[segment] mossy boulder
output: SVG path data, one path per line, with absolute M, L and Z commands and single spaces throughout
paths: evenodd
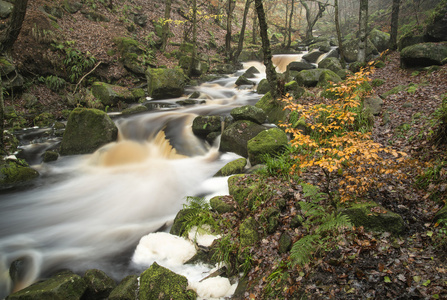
M 205 139 L 206 139 L 209 134 L 213 132 L 221 132 L 222 124 L 222 117 L 218 116 L 198 116 L 193 120 L 192 129 L 193 133 L 199 137 Z
M 193 210 L 189 208 L 184 208 L 179 211 L 176 216 L 173 222 L 173 224 L 170 230 L 170 234 L 180 236 L 184 235 L 186 227 L 185 222 L 187 222 L 187 215 L 190 214 Z
M 159 99 L 176 98 L 182 96 L 186 83 L 186 76 L 181 68 L 168 69 L 160 68 L 148 68 L 146 72 L 146 76 L 148 84 L 148 95 L 154 99 Z
M 68 155 L 92 153 L 100 147 L 117 139 L 118 131 L 117 127 L 106 113 L 96 109 L 76 108 L 70 114 L 61 144 L 60 155 Z
M 59 299 L 74 300 L 83 299 L 83 295 L 87 289 L 87 285 L 83 279 L 78 275 L 68 271 L 66 272 L 60 273 L 46 280 L 34 284 L 28 287 L 10 295 L 6 298 L 9 300 L 24 300 L 47 299 Z
M 427 21 L 427 25 L 425 31 L 425 38 L 429 41 L 434 42 L 443 41 L 447 41 L 447 17 L 446 19 L 447 11 L 447 1 L 441 1 L 434 10 L 434 12 L 431 17 Z
M 223 213 L 231 212 L 235 210 L 232 204 L 228 203 L 228 201 L 225 201 L 225 196 L 216 196 L 210 199 L 210 205 L 212 209 L 220 214 L 225 214 Z
M 127 103 L 134 103 L 138 101 L 138 98 L 134 96 L 128 88 L 116 85 L 113 85 L 102 82 L 94 82 L 92 85 L 92 92 L 93 96 L 101 102 L 105 106 L 115 106 L 121 101 Z
M 270 128 L 272 129 L 265 130 L 261 132 L 253 138 L 248 141 L 247 146 L 248 155 L 251 165 L 261 164 L 265 162 L 265 155 L 273 156 L 280 153 L 284 150 L 288 143 L 288 137 L 284 131 L 278 128 Z
M 238 175 L 234 175 L 228 178 L 228 183 L 229 193 L 233 198 L 240 208 L 251 208 L 257 199 L 261 196 L 267 196 L 262 194 L 265 191 L 262 185 L 259 181 L 255 181 L 243 174 Z
M 95 269 L 91 269 L 86 271 L 83 278 L 86 284 L 87 284 L 87 288 L 83 296 L 83 299 L 87 300 L 102 299 L 106 299 L 109 295 L 112 290 L 117 286 L 114 280 L 110 278 L 107 274 L 100 270 Z
M 7 56 L 0 56 L 0 76 L 5 76 L 11 73 L 16 70 L 15 66 Z M 2 2 L 4 2 L 3 0 Z
M 174 299 L 179 300 L 194 300 L 197 298 L 197 294 L 191 290 L 187 290 L 188 284 L 186 277 L 179 275 L 161 266 L 154 262 L 148 269 L 141 274 L 140 281 L 139 300 L 145 300 L 149 299 L 168 300 Z
M 379 115 L 382 109 L 382 107 L 384 103 L 382 99 L 378 96 L 371 96 L 366 98 L 365 98 L 363 102 L 363 109 L 367 112 L 372 114 L 373 115 Z
M 260 239 L 260 235 L 257 230 L 258 230 L 259 226 L 258 222 L 254 219 L 250 217 L 246 219 L 240 224 L 239 231 L 239 236 L 241 247 L 252 246 L 257 243 Z
M 64 0 L 63 5 L 63 7 L 68 13 L 73 14 L 77 12 L 82 8 L 82 4 L 80 1 L 72 0 Z
M 319 62 L 318 67 L 322 69 L 326 69 L 330 70 L 334 72 L 342 79 L 346 79 L 347 73 L 347 72 L 342 66 L 338 58 L 332 57 L 328 57 Z
M 125 109 L 122 112 L 123 115 L 128 115 L 142 113 L 148 111 L 148 109 L 145 105 L 139 104 L 138 105 L 132 106 Z
M 319 78 L 317 86 L 319 86 L 323 87 L 328 85 L 332 83 L 337 83 L 341 81 L 343 81 L 342 80 L 339 75 L 332 71 L 327 69 L 322 69 L 324 70 L 321 74 Z
M 145 73 L 144 63 L 145 59 L 144 58 L 148 56 L 147 52 L 144 46 L 137 41 L 131 38 L 127 37 L 117 37 L 113 40 L 116 45 L 121 56 L 124 66 L 130 71 L 139 75 L 144 75 Z
M 112 290 L 107 299 L 110 300 L 135 300 L 136 296 L 135 297 L 138 287 L 138 276 L 136 275 L 130 275 L 126 277 Z
M 390 34 L 379 30 L 377 29 L 373 29 L 369 34 L 369 38 L 370 40 L 379 52 L 382 52 L 388 49 L 389 42 L 390 38 Z
M 265 127 L 256 123 L 249 121 L 245 120 L 241 120 L 235 122 L 226 128 L 222 133 L 220 147 L 220 151 L 225 152 L 232 152 L 244 157 L 248 157 L 247 145 L 248 141 L 257 135 L 261 131 L 265 130 Z
M 324 54 L 326 52 L 323 52 L 318 49 L 315 49 L 311 51 L 304 55 L 303 56 L 302 58 L 308 62 L 311 63 L 316 63 L 320 57 L 320 56 Z
M 440 43 L 422 43 L 410 46 L 403 49 L 400 54 L 401 62 L 401 66 L 405 68 L 424 67 L 435 65 L 442 65 L 444 60 L 447 56 L 447 42 Z
M 259 108 L 261 108 L 267 115 L 267 121 L 273 123 L 278 124 L 280 120 L 281 121 L 285 120 L 287 115 L 288 115 L 289 111 L 284 110 L 284 104 L 279 101 L 278 100 L 273 98 L 270 92 L 268 92 L 254 105 Z
M 291 250 L 293 243 L 292 237 L 286 232 L 285 232 L 281 234 L 279 241 L 279 247 L 278 251 L 281 255 L 282 254 L 286 253 Z
M 341 211 L 344 215 L 348 216 L 352 224 L 357 227 L 363 226 L 367 231 L 382 232 L 389 232 L 395 234 L 401 234 L 405 229 L 405 225 L 404 221 L 401 216 L 396 213 L 390 211 L 381 206 L 376 203 L 372 202 L 368 202 L 366 203 L 361 203 L 355 204 L 350 207 L 346 208 Z
M 340 82 L 341 78 L 334 72 L 328 69 L 314 69 L 312 70 L 304 70 L 299 72 L 295 77 L 296 82 L 301 86 L 308 87 L 323 86 L 330 82 Z
M 37 116 L 33 119 L 34 126 L 43 127 L 50 127 L 54 123 L 56 119 L 54 115 L 50 113 L 42 113 Z
M 209 64 L 206 62 L 196 58 L 192 66 L 191 75 L 196 76 L 200 76 L 205 73 L 208 72 L 209 68 Z M 179 65 L 183 70 L 186 74 L 188 72 L 191 67 L 191 62 L 192 58 L 193 57 L 184 55 L 179 60 Z
M 261 213 L 260 221 L 261 220 L 263 226 L 268 234 L 270 234 L 274 233 L 277 229 L 279 225 L 279 221 L 280 213 L 279 209 L 278 209 L 274 207 L 270 207 L 266 209 Z
M 43 162 L 49 162 L 56 161 L 58 159 L 59 155 L 57 152 L 48 150 L 44 152 L 43 157 Z
M 235 160 L 228 163 L 217 172 L 215 176 L 228 176 L 242 173 L 244 169 L 247 164 L 247 159 L 245 158 L 239 158 Z
M 358 49 L 359 40 L 357 39 L 351 39 L 344 43 L 344 55 L 346 62 L 351 63 L 357 61 Z M 379 54 L 379 52 L 372 42 L 371 42 L 369 38 L 368 39 L 367 44 L 366 55 L 367 61 L 371 59 L 375 56 Z
M 296 99 L 299 98 L 304 95 L 305 91 L 305 89 L 304 88 L 299 86 L 299 84 L 295 81 L 291 81 L 287 83 L 286 83 L 284 87 L 285 92 L 287 93 Z
M 257 93 L 260 94 L 265 94 L 269 92 L 270 90 L 270 86 L 267 79 L 262 79 L 258 84 L 257 89 Z
M 258 124 L 262 124 L 266 121 L 266 116 L 265 112 L 261 109 L 255 106 L 250 105 L 246 105 L 244 106 L 238 107 L 231 110 L 230 115 L 236 120 L 248 120 L 254 122 Z
M 304 70 L 315 69 L 316 67 L 315 65 L 308 62 L 309 61 L 302 60 L 300 61 L 295 61 L 288 64 L 287 68 L 287 72 L 294 71 L 300 72 L 300 71 Z
M 39 173 L 35 170 L 29 167 L 29 166 L 25 161 L 21 160 L 13 160 L 9 159 L 4 161 L 0 159 L 0 189 L 19 184 L 24 183 L 33 179 L 39 176 Z
M 236 86 L 243 86 L 245 85 L 254 86 L 255 84 L 256 83 L 250 80 L 246 77 L 244 75 L 240 75 L 242 76 L 239 76 L 235 83 Z
M 0 3 L 0 17 L 1 19 L 5 19 L 9 17 L 12 12 L 14 5 L 9 2 L 1 0 Z
M 256 74 L 260 74 L 260 72 L 256 67 L 252 66 L 250 67 L 245 71 L 243 75 L 247 78 L 255 78 L 256 76 Z

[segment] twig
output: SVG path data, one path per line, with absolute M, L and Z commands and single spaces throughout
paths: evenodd
M 73 94 L 75 93 L 79 85 L 85 77 L 92 73 L 101 63 L 102 62 L 98 62 L 94 67 L 92 70 L 87 73 L 80 79 L 75 88 Z

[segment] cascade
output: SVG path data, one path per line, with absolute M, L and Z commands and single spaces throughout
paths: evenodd
M 234 154 L 221 154 L 217 149 L 194 136 L 191 129 L 192 120 L 199 115 L 227 115 L 234 107 L 256 103 L 261 96 L 248 89 L 236 89 L 234 84 L 237 78 L 233 76 L 189 88 L 188 93 L 198 91 L 207 103 L 190 107 L 180 107 L 174 103 L 180 99 L 157 100 L 161 107 L 147 113 L 127 117 L 115 115 L 115 121 L 119 129 L 119 139 L 115 142 L 104 146 L 92 154 L 60 157 L 56 162 L 42 163 L 36 158 L 46 149 L 57 147 L 58 140 L 40 141 L 23 146 L 24 150 L 35 149 L 30 160 L 41 175 L 32 188 L 19 191 L 4 191 L 0 193 L 0 300 L 11 291 L 26 287 L 42 277 L 65 268 L 81 273 L 88 269 L 99 268 L 117 280 L 135 270 L 130 262 L 133 251 L 142 237 L 169 225 L 182 206 L 187 196 L 203 196 L 207 198 L 228 193 L 226 178 L 213 178 L 214 174 L 227 163 L 238 157 Z M 16 283 L 11 282 L 8 269 L 16 260 L 22 265 Z M 244 65 L 245 69 L 254 64 L 263 72 L 254 80 L 258 82 L 265 77 L 261 63 L 249 62 Z M 275 60 L 277 65 L 286 66 L 286 62 L 297 58 L 284 56 Z

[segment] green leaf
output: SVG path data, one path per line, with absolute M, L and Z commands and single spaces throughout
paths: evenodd
M 428 237 L 432 237 L 433 235 L 433 231 L 429 231 L 426 233 Z
M 392 282 L 390 278 L 387 276 L 384 277 L 384 282 L 387 283 L 391 283 Z
M 426 280 L 428 281 L 425 281 L 422 285 L 426 287 L 429 285 L 430 285 L 431 281 L 430 280 Z

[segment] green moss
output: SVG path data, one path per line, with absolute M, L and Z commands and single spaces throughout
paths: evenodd
M 141 274 L 140 281 L 139 299 L 142 300 L 151 299 L 168 300 L 172 299 L 181 300 L 195 300 L 197 296 L 195 292 L 191 290 L 187 290 L 188 284 L 188 280 L 183 276 L 177 274 L 161 266 L 160 266 L 155 262 L 148 269 Z
M 210 205 L 213 210 L 221 214 L 234 211 L 234 209 L 232 205 L 226 202 L 221 199 L 225 196 L 216 196 L 210 199 Z
M 33 123 L 34 121 L 34 125 L 40 127 L 47 127 L 52 125 L 55 121 L 55 117 L 53 114 L 47 113 L 42 113 L 35 117 Z
M 25 161 L 21 160 L 9 160 L 5 161 L 0 161 L 0 185 L 8 185 L 22 183 L 33 179 L 39 176 L 39 173 L 35 170 L 29 167 Z
M 242 173 L 247 163 L 247 159 L 245 158 L 240 158 L 228 163 L 217 172 L 215 176 L 227 176 L 235 174 Z
M 258 232 L 259 224 L 253 218 L 249 217 L 242 222 L 239 228 L 240 240 L 241 247 L 250 246 L 251 246 L 258 242 L 260 238 L 260 236 Z
M 284 110 L 284 105 L 277 100 L 272 97 L 270 92 L 268 92 L 254 105 L 257 107 L 262 109 L 267 115 L 268 121 L 277 124 L 281 121 L 285 120 L 287 115 L 289 111 Z

